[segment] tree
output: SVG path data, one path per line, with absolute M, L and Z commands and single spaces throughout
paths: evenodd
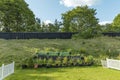
M 104 25 L 100 25 L 102 30 L 102 32 L 113 32 L 114 31 L 113 28 L 112 24 L 108 23 Z
M 38 18 L 36 18 L 36 20 L 35 25 L 33 25 L 35 30 L 34 31 L 38 32 L 42 32 L 42 27 L 41 20 Z
M 112 30 L 115 32 L 119 32 L 120 30 L 120 14 L 118 14 L 114 19 L 112 25 Z
M 21 32 L 32 31 L 34 27 L 30 25 L 34 25 L 35 24 L 35 20 L 33 12 L 28 8 L 28 4 L 25 4 L 27 3 L 23 0 L 0 0 L 0 21 L 3 26 L 2 29 L 4 32 Z M 2 17 L 1 15 L 2 13 Z
M 42 32 L 49 32 L 48 25 L 46 25 L 43 21 L 41 25 L 42 28 Z
M 96 10 L 94 9 L 88 8 L 88 6 L 79 6 L 81 7 L 77 7 L 73 9 L 72 10 L 67 12 L 63 14 L 62 13 L 63 24 L 64 26 L 63 31 L 68 32 L 80 32 L 84 30 L 87 30 L 89 28 L 95 28 L 98 24 L 98 20 L 95 16 L 96 14 Z
M 81 6 L 77 7 L 73 9 L 72 10 L 67 12 L 63 14 L 62 13 L 63 24 L 64 26 L 62 30 L 66 32 L 79 32 L 79 35 L 76 36 L 80 36 L 84 38 L 89 38 L 93 37 L 97 35 L 100 29 L 100 26 L 98 24 L 98 20 L 95 16 L 96 14 L 96 10 L 92 8 L 88 8 L 88 6 Z
M 61 22 L 60 22 L 56 19 L 54 22 L 54 23 L 45 24 L 44 21 L 41 26 L 42 26 L 42 32 L 59 32 L 60 30 Z
M 61 24 L 61 22 L 60 22 L 56 19 L 52 25 L 52 23 L 48 24 L 49 30 L 49 32 L 59 32 Z
M 60 26 L 61 28 L 62 23 L 56 19 L 55 20 L 54 24 L 55 28 L 55 31 L 58 32 L 60 31 Z

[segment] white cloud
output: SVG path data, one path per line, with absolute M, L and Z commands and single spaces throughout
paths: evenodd
M 112 23 L 112 21 L 103 21 L 98 23 L 101 25 L 103 25 Z
M 82 6 L 86 5 L 91 6 L 96 4 L 99 0 L 60 0 L 60 4 L 61 4 L 67 7 L 71 7 Z
M 43 22 L 47 25 L 50 23 L 54 23 L 50 20 L 46 20 Z

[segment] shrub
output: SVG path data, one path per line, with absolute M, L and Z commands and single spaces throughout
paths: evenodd
M 26 58 L 26 63 L 29 68 L 32 68 L 34 64 L 33 58 L 32 57 L 27 59 Z
M 68 58 L 66 57 L 64 57 L 62 62 L 62 66 L 67 66 L 68 64 Z
M 93 56 L 89 56 L 85 57 L 85 63 L 86 65 L 90 65 L 94 63 L 94 61 Z
M 36 59 L 33 59 L 34 64 L 34 68 L 38 68 L 39 66 L 39 58 L 34 58 Z
M 83 64 L 83 60 L 82 60 L 78 58 L 77 59 L 71 58 L 68 63 L 69 66 L 75 66 L 82 65 Z
M 45 57 L 43 60 L 43 65 L 44 67 L 47 63 L 47 61 Z
M 74 61 L 73 58 L 70 58 L 69 62 L 68 63 L 69 66 L 73 66 Z
M 95 28 L 88 28 L 80 32 L 79 33 L 72 36 L 74 40 L 75 39 L 79 39 L 82 38 L 87 39 L 96 37 L 101 36 L 101 30 L 99 26 Z
M 55 61 L 55 65 L 59 67 L 61 66 L 61 58 L 59 56 Z
M 82 65 L 83 63 L 84 62 L 80 59 L 77 59 L 76 61 L 78 65 Z
M 73 59 L 73 65 L 76 66 L 77 66 L 77 59 Z
M 52 58 L 49 58 L 47 62 L 47 67 L 52 67 L 50 66 L 54 65 L 54 62 Z
M 94 65 L 100 66 L 101 64 L 101 59 L 95 58 L 94 61 Z
M 40 57 L 38 60 L 39 67 L 40 65 L 41 67 L 44 63 L 44 59 L 43 61 Z

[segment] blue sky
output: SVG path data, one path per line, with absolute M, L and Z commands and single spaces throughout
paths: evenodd
M 91 8 L 95 8 L 97 11 L 96 10 L 97 14 L 96 17 L 99 18 L 99 22 L 102 24 L 106 23 L 106 22 L 110 23 L 108 22 L 112 22 L 115 16 L 120 13 L 120 0 L 24 0 L 28 3 L 26 4 L 29 4 L 29 8 L 34 12 L 35 16 L 39 18 L 43 21 L 49 22 L 52 21 L 52 22 L 56 19 L 61 20 L 61 14 L 67 11 L 72 9 L 73 8 L 77 6 L 86 5 L 87 5 Z

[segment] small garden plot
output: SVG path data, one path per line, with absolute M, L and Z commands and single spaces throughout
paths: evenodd
M 66 52 L 47 52 L 46 54 L 42 53 L 38 53 L 33 57 L 29 59 L 25 60 L 24 65 L 23 63 L 22 68 L 31 68 L 35 67 L 33 68 L 45 67 L 49 68 L 54 67 L 65 67 L 76 66 L 80 66 L 91 65 L 95 62 L 94 61 L 92 56 L 82 57 L 84 56 L 74 56 L 70 54 L 72 53 Z

